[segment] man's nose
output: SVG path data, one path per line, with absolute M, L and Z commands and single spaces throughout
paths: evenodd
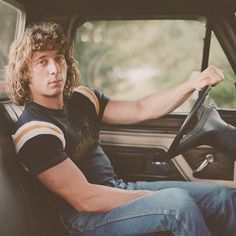
M 56 61 L 52 59 L 51 59 L 49 63 L 49 71 L 51 75 L 56 74 L 58 74 L 60 72 L 60 68 Z

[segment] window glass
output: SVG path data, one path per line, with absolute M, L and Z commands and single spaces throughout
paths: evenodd
M 225 80 L 220 84 L 214 88 L 213 88 L 208 97 L 209 101 L 209 102 L 213 103 L 219 108 L 232 109 L 236 109 L 236 97 L 234 83 L 236 83 L 236 76 L 230 64 L 216 37 L 214 33 L 212 33 L 211 45 L 210 50 L 209 64 L 212 64 L 217 66 L 223 69 L 224 70 Z
M 203 45 L 203 39 L 205 35 L 205 23 L 196 20 L 175 20 L 148 20 L 126 21 L 96 21 L 84 23 L 78 30 L 76 34 L 75 49 L 75 57 L 79 60 L 81 73 L 81 84 L 101 89 L 107 95 L 113 98 L 120 99 L 133 99 L 142 97 L 155 91 L 161 90 L 172 87 L 190 78 L 193 71 L 200 70 L 201 66 Z M 190 99 L 184 103 L 178 111 L 189 111 L 192 106 L 193 100 Z
M 0 37 L 0 97 L 4 96 L 5 87 L 4 74 L 4 68 L 7 64 L 8 59 L 8 55 L 10 46 L 14 39 L 16 30 L 20 16 L 20 11 L 8 4 L 0 0 L 0 19 L 1 17 L 0 24 L 0 30 L 1 28 Z

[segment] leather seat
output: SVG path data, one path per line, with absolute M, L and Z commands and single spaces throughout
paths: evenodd
M 18 107 L 10 103 L 1 103 L 0 106 L 0 184 L 1 188 L 0 195 L 0 235 L 13 236 L 55 236 L 53 235 L 62 236 L 62 229 L 59 224 L 59 222 L 48 209 L 48 208 L 44 206 L 40 200 L 41 190 L 23 169 L 17 160 L 17 158 L 11 137 L 10 132 L 15 122 L 21 113 L 23 108 L 22 107 Z

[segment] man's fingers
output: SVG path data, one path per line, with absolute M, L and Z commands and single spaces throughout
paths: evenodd
M 211 68 L 213 73 L 216 75 L 220 82 L 221 81 L 224 79 L 224 73 L 222 69 L 212 66 L 212 68 Z
M 194 87 L 196 90 L 200 91 L 205 87 L 209 85 L 212 86 L 214 86 L 221 82 L 223 79 L 224 81 L 224 74 L 223 70 L 219 68 L 212 65 L 211 65 L 207 68 L 199 75 L 198 80 L 196 80 Z
M 208 82 L 206 83 L 209 85 L 214 85 L 212 86 L 216 85 L 224 79 L 224 74 L 223 70 L 214 66 L 210 66 L 204 71 L 205 76 L 204 76 L 203 80 Z

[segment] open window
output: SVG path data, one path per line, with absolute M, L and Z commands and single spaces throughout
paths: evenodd
M 209 93 L 208 101 L 215 104 L 217 108 L 224 109 L 231 109 L 236 110 L 236 87 L 234 86 L 236 83 L 236 76 L 226 56 L 215 35 L 212 31 L 209 59 L 209 64 L 213 64 L 219 66 L 224 70 L 225 78 L 224 82 L 220 84 L 212 90 L 210 94 Z
M 174 86 L 186 80 L 193 78 L 195 74 L 201 70 L 203 54 L 204 39 L 206 34 L 206 19 L 202 17 L 187 19 L 166 19 L 144 20 L 120 20 L 98 21 L 90 21 L 86 22 L 79 27 L 76 34 L 75 47 L 75 57 L 79 60 L 82 77 L 81 83 L 91 87 L 101 88 L 104 93 L 112 98 L 123 99 L 134 99 L 151 93 L 160 90 Z M 218 108 L 235 109 L 235 95 L 233 83 L 236 81 L 234 73 L 213 32 L 212 34 L 209 64 L 213 64 L 222 68 L 225 72 L 226 81 L 220 86 L 210 92 L 208 101 L 215 103 Z M 195 94 L 180 107 L 176 112 L 189 112 L 196 98 Z

